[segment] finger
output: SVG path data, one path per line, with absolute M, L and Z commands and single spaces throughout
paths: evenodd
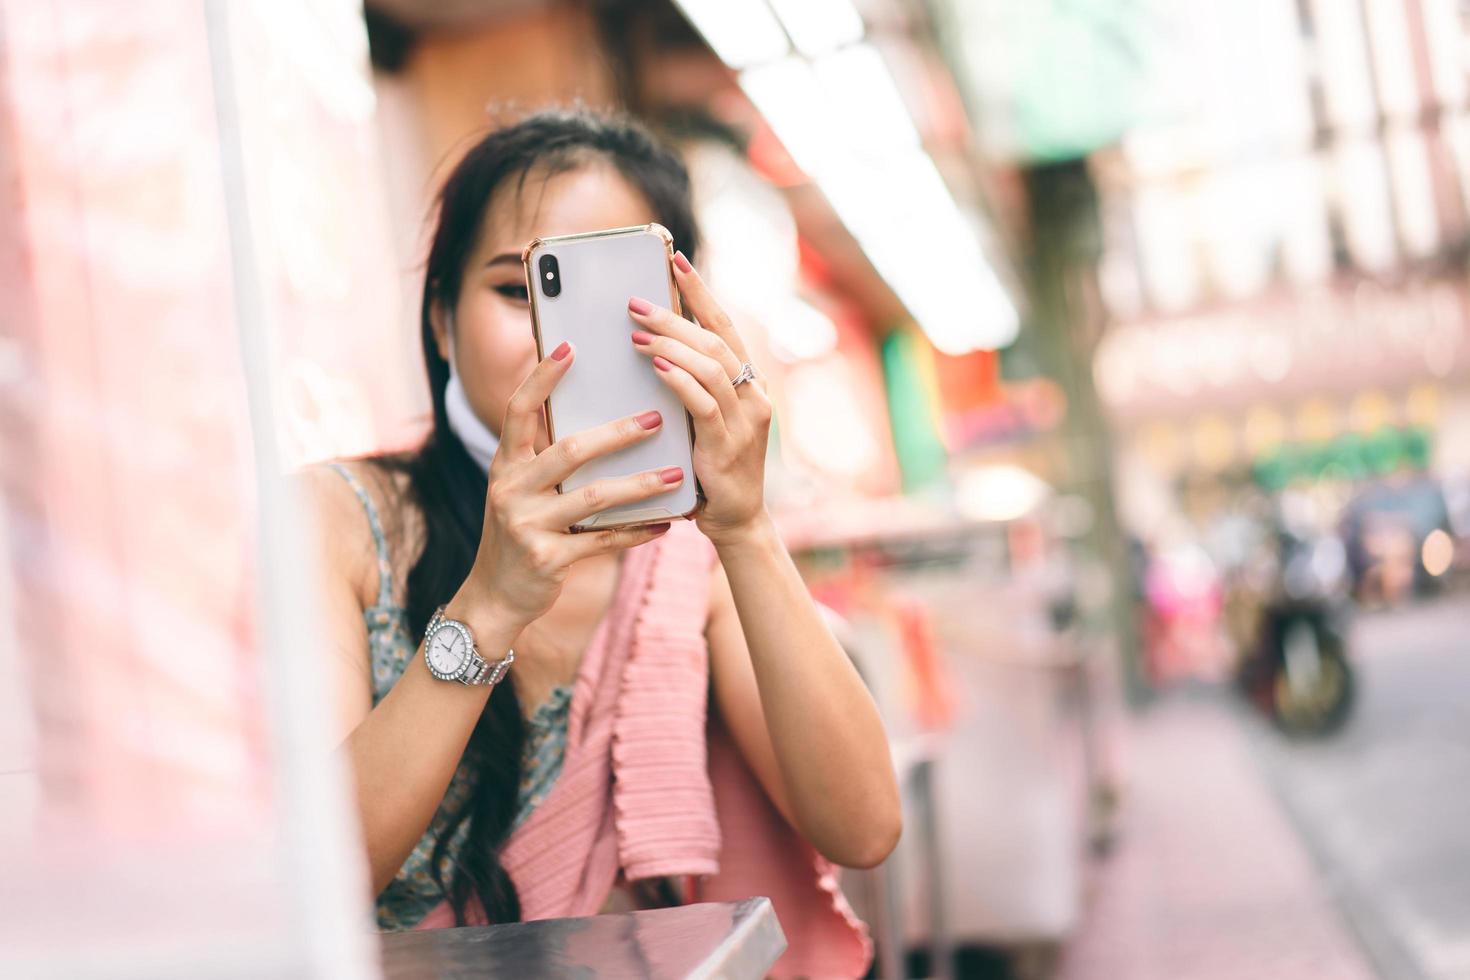
M 528 458 L 534 454 L 534 445 L 540 429 L 544 404 L 575 358 L 575 350 L 570 343 L 564 342 L 537 364 L 509 399 L 501 435 L 501 446 L 518 458 Z
M 659 355 L 653 355 L 653 363 L 661 380 L 673 390 L 695 422 L 696 434 L 723 436 L 727 434 L 725 417 L 719 403 L 695 378 L 682 368 Z
M 642 501 L 676 489 L 684 482 L 686 475 L 680 467 L 672 466 L 657 470 L 653 470 L 624 477 L 599 480 L 558 496 L 550 505 L 550 523 L 562 528 L 570 527 L 577 522 L 609 508 Z
M 636 349 L 646 356 L 660 358 L 676 366 L 692 377 L 707 394 L 713 398 L 721 414 L 726 428 L 738 423 L 741 409 L 738 395 L 724 367 L 716 360 L 692 349 L 685 344 L 670 337 L 661 337 L 635 330 L 632 339 Z M 686 403 L 692 414 L 694 409 Z
M 657 539 L 670 529 L 671 523 L 660 523 L 651 525 L 571 535 L 570 550 L 574 561 L 580 559 L 613 553 Z
M 688 310 L 703 328 L 719 336 L 734 353 L 741 363 L 750 360 L 745 344 L 728 316 L 715 300 L 702 278 L 680 250 L 675 253 L 673 264 L 676 282 Z
M 724 339 L 715 333 L 701 328 L 687 319 L 639 297 L 632 297 L 629 302 L 629 313 L 633 320 L 646 331 L 676 339 L 696 351 L 720 363 L 724 369 L 726 378 L 734 378 L 740 371 L 742 362 Z
M 559 484 L 587 462 L 647 439 L 659 430 L 663 423 L 661 415 L 655 411 L 648 411 L 638 415 L 623 417 L 559 439 L 537 455 L 527 470 L 527 477 L 531 484 L 539 489 L 548 489 Z

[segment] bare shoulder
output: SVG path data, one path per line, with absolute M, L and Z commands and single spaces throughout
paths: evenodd
M 364 613 L 376 600 L 378 576 L 377 549 L 366 508 L 358 495 L 359 488 L 372 500 L 375 511 L 384 506 L 375 496 L 375 481 L 371 472 L 372 463 L 355 462 L 341 465 L 351 477 L 351 483 L 334 465 L 320 464 L 307 467 L 290 476 L 305 518 L 308 547 L 313 545 L 318 586 L 314 599 L 322 631 L 334 722 L 334 745 L 346 738 L 372 709 L 374 692 L 368 629 Z
M 385 535 L 391 540 L 401 536 L 405 521 L 403 514 L 407 477 L 372 460 L 356 460 L 334 464 L 314 464 L 298 471 L 291 477 L 313 530 L 324 577 L 345 580 L 366 609 L 376 600 L 378 584 L 377 548 L 367 509 L 358 491 L 367 494 Z M 344 478 L 338 467 L 350 474 L 354 482 Z

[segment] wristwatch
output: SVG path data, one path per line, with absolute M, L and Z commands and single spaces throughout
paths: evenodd
M 472 632 L 466 623 L 444 617 L 445 606 L 439 606 L 427 627 L 424 642 L 424 660 L 430 672 L 439 680 L 456 681 L 465 685 L 494 685 L 500 681 L 515 660 L 514 650 L 510 650 L 504 659 L 493 663 L 486 662 L 477 652 Z

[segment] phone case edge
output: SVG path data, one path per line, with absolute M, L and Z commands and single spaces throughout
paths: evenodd
M 522 250 L 521 257 L 530 307 L 533 338 L 536 346 L 538 363 L 546 357 L 534 289 L 536 282 L 530 271 L 530 256 L 540 247 L 551 244 L 636 234 L 651 234 L 663 241 L 666 258 L 666 270 L 671 308 L 676 315 L 682 316 L 682 303 L 673 269 L 673 241 L 671 232 L 657 221 L 644 225 L 565 235 L 533 238 Z M 586 525 L 579 522 L 568 529 L 575 533 L 622 529 L 660 523 L 660 519 L 643 519 L 606 526 Z M 691 474 L 695 490 L 694 506 L 683 514 L 670 514 L 670 519 L 692 520 L 702 507 L 707 498 L 696 474 Z M 557 439 L 549 399 L 541 404 L 550 442 L 554 443 Z M 695 435 L 692 416 L 685 410 L 691 460 L 693 456 Z M 565 491 L 560 483 L 555 487 L 559 494 Z

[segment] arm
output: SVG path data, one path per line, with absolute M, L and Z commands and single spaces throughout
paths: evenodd
M 775 806 L 821 854 L 839 865 L 863 868 L 879 865 L 893 849 L 901 831 L 901 809 L 885 731 L 874 704 L 859 675 L 821 617 L 773 527 L 765 520 L 745 538 L 725 542 L 718 548 L 723 566 L 712 593 L 709 639 L 714 700 L 723 721 Z
M 771 406 L 761 381 L 731 385 L 746 358 L 742 342 L 682 253 L 675 257 L 676 278 L 688 309 L 699 319 L 699 326 L 636 297 L 629 301 L 630 315 L 647 330 L 633 333 L 634 347 L 650 358 L 691 414 L 696 428 L 694 464 L 708 501 L 697 522 L 719 553 L 724 574 L 717 581 L 708 630 L 716 707 L 774 804 L 819 851 L 839 865 L 870 866 L 881 862 L 894 847 L 902 827 L 897 788 L 886 738 L 877 710 L 851 663 L 826 626 L 763 506 L 763 476 Z
M 357 808 L 368 855 L 374 895 L 390 883 L 430 823 L 446 791 L 491 691 L 488 686 L 468 686 L 436 680 L 420 663 L 421 649 L 388 694 L 361 720 L 341 746 L 356 777 Z M 521 629 L 511 617 L 487 604 L 471 602 L 462 589 L 445 613 L 470 624 L 482 656 L 492 661 L 503 656 Z
M 438 682 L 419 664 L 413 662 L 379 705 L 373 707 L 367 631 L 362 614 L 376 594 L 376 570 L 372 540 L 360 503 L 340 476 L 322 469 L 307 471 L 296 479 L 315 513 L 322 559 L 318 595 L 329 650 L 328 677 L 334 720 L 333 735 L 355 780 L 356 808 L 367 853 L 374 895 L 390 882 L 430 822 L 456 768 L 490 690 Z M 494 660 L 496 645 L 508 645 L 506 625 L 499 625 L 495 613 L 484 614 L 460 608 L 461 618 L 471 623 L 483 655 Z

